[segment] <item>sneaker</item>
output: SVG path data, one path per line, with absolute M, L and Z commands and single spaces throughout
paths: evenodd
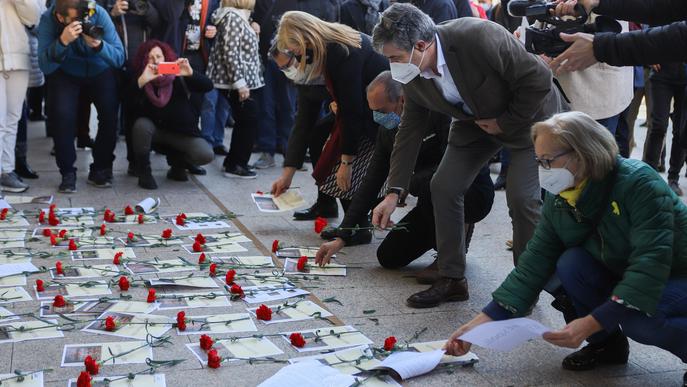
M 91 170 L 89 173 L 87 183 L 99 188 L 108 188 L 112 186 L 112 183 L 108 175 L 108 170 Z
M 13 172 L 9 173 L 2 173 L 0 176 L 0 187 L 2 191 L 18 193 L 26 191 L 29 187 L 28 185 L 22 182 L 19 178 L 16 173 Z
M 678 181 L 676 180 L 669 180 L 669 186 L 674 193 L 678 196 L 683 196 L 683 191 L 680 186 Z
M 589 344 L 577 351 L 565 357 L 562 363 L 562 367 L 567 370 L 576 371 L 590 370 L 595 368 L 599 365 L 620 365 L 628 363 L 629 350 L 629 346 L 627 338 L 620 330 L 609 335 L 607 339 L 600 343 Z
M 242 166 L 235 166 L 231 167 L 225 167 L 224 172 L 225 177 L 235 178 L 248 179 L 255 179 L 257 175 L 256 173 Z
M 58 190 L 62 193 L 73 193 L 77 192 L 76 189 L 76 172 L 71 172 L 62 176 L 62 180 Z
M 207 172 L 203 167 L 191 165 L 189 164 L 187 167 L 188 172 L 193 175 L 198 175 L 203 176 L 207 174 Z
M 257 169 L 265 169 L 273 167 L 276 165 L 274 158 L 274 156 L 268 153 L 262 152 L 258 160 L 253 164 L 253 167 Z

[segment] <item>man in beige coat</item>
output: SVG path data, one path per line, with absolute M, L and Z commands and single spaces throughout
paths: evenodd
M 432 180 L 431 186 L 436 228 L 438 257 L 437 262 L 427 269 L 435 270 L 433 287 L 411 296 L 407 301 L 408 306 L 419 308 L 433 307 L 447 301 L 464 301 L 469 297 L 465 271 L 464 222 L 463 197 L 478 172 L 502 146 L 508 148 L 513 154 L 507 182 L 507 200 L 513 225 L 514 259 L 518 257 L 531 237 L 538 219 L 541 205 L 537 164 L 530 135 L 531 125 L 567 108 L 553 81 L 551 72 L 541 59 L 526 52 L 522 44 L 505 29 L 495 23 L 473 18 L 462 18 L 436 26 L 426 14 L 411 5 L 397 3 L 385 11 L 373 33 L 373 45 L 390 60 L 393 78 L 404 84 L 405 105 L 392 156 L 387 195 L 373 212 L 373 224 L 386 227 L 400 197 L 407 189 L 419 148 L 425 135 L 422 131 L 429 111 L 437 111 L 453 117 L 447 150 Z

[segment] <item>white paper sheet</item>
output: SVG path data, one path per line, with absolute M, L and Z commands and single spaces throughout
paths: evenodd
M 98 386 L 119 387 L 166 387 L 165 374 L 155 374 L 151 375 L 147 374 L 140 374 L 130 381 L 127 375 L 119 376 L 95 377 L 92 378 L 92 386 Z M 77 387 L 77 379 L 69 379 L 67 383 L 67 387 Z M 102 381 L 106 378 L 110 380 L 109 385 Z
M 104 365 L 129 364 L 145 364 L 147 358 L 153 359 L 153 354 L 152 347 L 146 345 L 146 341 L 123 341 L 118 342 L 81 344 L 73 344 L 65 345 L 63 351 L 61 367 L 83 367 L 86 356 L 90 356 L 97 361 L 107 360 Z M 134 351 L 113 359 L 111 358 L 129 351 Z
M 44 387 L 44 381 L 43 372 L 35 372 L 31 374 L 25 375 L 22 382 L 17 381 L 17 379 L 13 379 L 5 380 L 3 379 L 13 378 L 17 376 L 16 374 L 0 374 L 0 380 L 2 380 L 2 387 Z
M 437 350 L 429 352 L 414 352 L 406 351 L 393 353 L 388 357 L 376 368 L 381 369 L 389 368 L 395 371 L 400 376 L 402 380 L 406 380 L 410 378 L 425 374 L 433 370 L 440 362 L 444 354 L 444 350 Z
M 251 196 L 259 211 L 267 213 L 277 213 L 296 210 L 308 204 L 303 198 L 299 190 L 288 190 L 278 197 L 268 194 L 252 193 Z
M 516 318 L 507 320 L 489 322 L 479 325 L 460 337 L 460 339 L 482 347 L 502 351 L 510 351 L 516 347 L 532 339 L 541 337 L 544 333 L 552 330 L 537 321 L 526 318 Z
M 274 375 L 259 385 L 259 387 L 283 387 L 287 386 L 310 387 L 347 387 L 355 383 L 355 378 L 349 375 L 344 374 L 332 367 L 323 364 L 315 360 L 311 360 L 289 365 L 281 369 Z
M 311 294 L 308 291 L 294 287 L 289 287 L 282 285 L 273 285 L 271 286 L 252 286 L 243 288 L 245 294 L 244 301 L 248 303 L 266 303 L 304 295 Z
M 36 266 L 29 262 L 24 262 L 22 263 L 12 263 L 0 265 L 0 277 L 4 277 L 16 275 L 24 272 L 28 272 L 30 273 L 40 271 Z
M 292 347 L 298 352 L 319 351 L 359 346 L 372 344 L 372 341 L 362 333 L 352 326 L 337 326 L 315 329 L 296 331 L 302 335 L 306 343 L 304 347 L 300 348 Z M 281 334 L 283 338 L 290 343 L 290 336 L 292 332 L 286 332 Z

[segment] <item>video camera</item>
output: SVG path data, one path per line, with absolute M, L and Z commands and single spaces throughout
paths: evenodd
M 584 8 L 579 3 L 575 6 L 578 16 L 574 18 L 563 18 L 552 15 L 551 11 L 556 8 L 557 3 L 540 0 L 511 0 L 508 5 L 508 13 L 515 17 L 532 17 L 545 24 L 543 28 L 530 26 L 526 28 L 525 37 L 525 47 L 527 51 L 538 55 L 542 54 L 552 57 L 556 57 L 566 50 L 572 43 L 565 42 L 560 38 L 559 33 L 573 34 L 580 32 L 588 33 L 607 32 L 620 33 L 622 29 L 619 23 L 614 19 L 603 16 L 597 16 L 593 23 L 587 24 L 588 15 Z
M 95 0 L 80 0 L 78 7 L 78 18 L 77 20 L 81 21 L 83 32 L 86 35 L 94 39 L 101 40 L 104 35 L 104 30 L 103 26 L 95 24 L 90 19 L 95 15 L 96 11 L 96 4 Z

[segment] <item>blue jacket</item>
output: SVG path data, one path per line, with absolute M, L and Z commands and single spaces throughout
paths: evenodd
M 121 68 L 124 62 L 124 50 L 108 11 L 97 5 L 96 14 L 90 19 L 94 24 L 101 25 L 104 29 L 104 35 L 101 46 L 97 49 L 89 48 L 82 37 L 65 47 L 59 40 L 64 27 L 57 19 L 54 13 L 54 6 L 52 6 L 41 17 L 38 36 L 39 42 L 38 52 L 40 69 L 47 75 L 59 70 L 76 77 L 90 77 L 97 76 L 108 68 Z

